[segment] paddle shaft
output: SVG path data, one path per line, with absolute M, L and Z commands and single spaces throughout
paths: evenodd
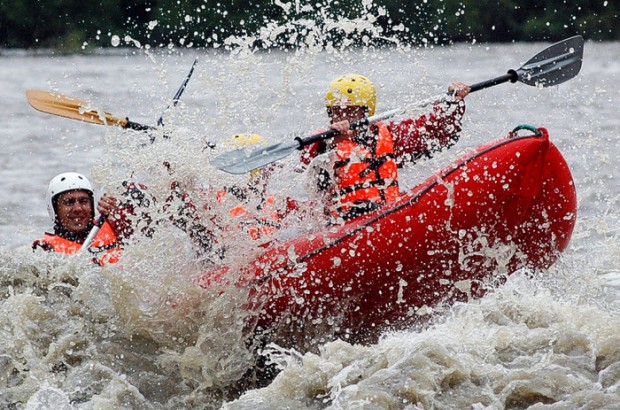
M 173 107 L 176 107 L 193 73 L 196 65 L 199 59 L 195 59 L 192 65 L 188 74 L 182 83 L 180 87 L 173 98 Z M 157 126 L 164 126 L 163 117 L 164 113 L 159 118 L 157 122 Z M 170 107 L 169 105 L 164 112 L 168 110 Z
M 93 241 L 100 229 L 107 220 L 107 216 L 102 214 L 101 214 L 97 220 L 95 224 L 84 241 L 77 253 L 80 254 L 88 250 Z
M 360 129 L 366 127 L 370 124 L 389 118 L 406 111 L 406 109 L 397 108 L 388 112 L 359 120 L 350 124 L 350 129 L 353 130 Z M 298 149 L 301 149 L 306 146 L 316 142 L 336 136 L 339 132 L 333 129 L 330 129 L 323 132 L 304 138 L 296 137 L 295 139 L 300 145 Z M 426 100 L 422 103 L 426 103 L 429 100 Z
M 138 131 L 142 131 L 155 130 L 155 127 L 150 126 L 130 121 L 127 118 L 123 123 L 119 123 L 119 124 L 122 128 L 135 130 Z
M 518 73 L 514 70 L 509 70 L 508 74 L 501 76 L 488 80 L 474 84 L 470 86 L 470 93 L 474 92 L 504 83 L 509 81 L 513 83 L 518 81 Z

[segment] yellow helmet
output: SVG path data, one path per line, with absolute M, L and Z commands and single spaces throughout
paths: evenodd
M 365 76 L 354 74 L 349 74 L 335 79 L 331 84 L 325 98 L 325 106 L 329 108 L 336 106 L 354 106 L 367 107 L 369 116 L 374 116 L 376 104 L 376 90 L 369 79 Z
M 264 143 L 263 137 L 257 134 L 245 133 L 247 134 L 237 134 L 233 135 L 230 139 L 229 144 L 232 148 L 237 149 L 246 148 L 256 146 Z
M 238 149 L 249 148 L 263 144 L 265 142 L 263 137 L 257 134 L 247 133 L 243 134 L 236 134 L 232 136 L 227 144 L 226 144 L 234 149 Z M 250 183 L 256 183 L 258 178 L 260 178 L 260 169 L 255 169 L 250 172 Z

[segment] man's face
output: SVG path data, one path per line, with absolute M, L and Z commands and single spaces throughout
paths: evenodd
M 90 221 L 93 219 L 91 197 L 87 191 L 79 190 L 65 192 L 59 195 L 57 203 L 57 218 L 60 224 L 69 232 L 78 234 L 84 231 Z
M 340 121 L 347 120 L 350 122 L 355 122 L 360 120 L 366 117 L 366 108 L 358 106 L 333 106 L 330 111 L 331 111 L 330 117 L 332 124 Z

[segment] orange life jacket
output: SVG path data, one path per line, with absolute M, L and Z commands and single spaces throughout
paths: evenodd
M 109 223 L 105 222 L 99 230 L 88 250 L 95 255 L 93 262 L 103 267 L 106 263 L 115 263 L 119 261 L 121 248 L 119 246 L 117 238 Z M 53 234 L 46 233 L 43 237 L 34 241 L 32 246 L 34 250 L 39 247 L 47 251 L 52 251 L 65 254 L 75 254 L 82 246 L 82 244 Z
M 239 204 L 229 209 L 229 215 L 233 217 L 238 221 L 238 225 L 241 230 L 248 233 L 253 240 L 257 240 L 267 235 L 274 233 L 280 226 L 280 216 L 275 207 L 275 199 L 270 196 L 264 198 L 263 202 L 261 203 L 260 208 L 253 212 L 248 211 L 244 204 Z M 216 197 L 220 203 L 223 202 L 224 198 L 228 193 L 227 189 L 217 192 Z
M 336 160 L 334 167 L 335 184 L 337 189 L 336 196 L 336 212 L 346 220 L 351 219 L 369 212 L 399 197 L 398 177 L 397 166 L 394 160 L 393 138 L 387 125 L 376 123 L 368 131 L 375 139 L 371 144 L 358 142 L 354 139 L 346 139 L 337 143 L 335 148 Z

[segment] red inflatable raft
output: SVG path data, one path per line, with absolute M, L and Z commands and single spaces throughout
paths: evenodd
M 530 135 L 512 137 L 482 146 L 416 187 L 398 200 L 373 213 L 311 237 L 301 237 L 267 248 L 264 254 L 240 270 L 225 275 L 241 276 L 238 286 L 251 286 L 251 298 L 248 307 L 259 332 L 270 332 L 278 338 L 304 345 L 324 334 L 360 340 L 385 329 L 414 323 L 421 314 L 440 302 L 466 298 L 482 294 L 486 282 L 523 268 L 537 270 L 549 268 L 568 245 L 576 219 L 576 195 L 571 173 L 562 155 L 550 140 L 546 130 L 528 127 Z M 200 280 L 205 287 L 215 279 L 212 271 Z

